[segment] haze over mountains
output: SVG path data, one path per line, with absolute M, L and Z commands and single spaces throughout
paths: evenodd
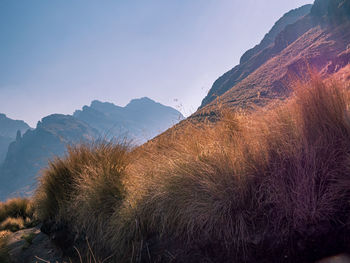
M 115 136 L 120 137 L 124 136 L 134 140 L 138 145 L 154 137 L 184 118 L 180 112 L 170 107 L 155 102 L 147 97 L 132 100 L 124 107 L 120 107 L 108 102 L 93 101 L 90 106 L 84 106 L 82 110 L 78 110 L 74 112 L 73 116 L 78 119 L 87 123 L 98 131 L 101 137 L 105 137 L 109 138 Z
M 0 199 L 4 199 L 12 193 L 19 194 L 24 194 L 28 193 L 32 190 L 35 183 L 35 178 L 39 171 L 47 165 L 47 161 L 55 156 L 61 156 L 65 153 L 67 144 L 68 145 L 99 140 L 107 140 L 114 139 L 121 140 L 125 139 L 130 140 L 134 144 L 140 144 L 148 140 L 169 128 L 183 118 L 182 114 L 178 111 L 170 107 L 165 106 L 148 98 L 133 99 L 126 107 L 120 107 L 108 102 L 93 101 L 90 106 L 84 106 L 82 110 L 75 111 L 73 115 L 52 114 L 39 121 L 36 128 L 31 130 L 23 121 L 14 121 L 7 119 L 0 124 L 2 128 L 0 135 L 7 136 L 9 145 L 6 156 L 0 168 Z M 21 131 L 16 137 L 17 130 Z

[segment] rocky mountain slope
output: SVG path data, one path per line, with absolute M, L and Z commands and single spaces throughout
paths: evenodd
M 8 149 L 9 144 L 16 139 L 17 130 L 23 133 L 27 130 L 30 129 L 29 125 L 24 122 L 25 121 L 17 120 L 13 120 L 9 118 L 4 114 L 0 114 L 0 163 L 4 160 Z
M 310 71 L 315 70 L 319 72 L 325 77 L 338 73 L 350 63 L 350 7 L 350 0 L 316 0 L 310 12 L 305 15 L 310 8 L 304 7 L 291 11 L 291 13 L 299 12 L 300 16 L 295 22 L 279 28 L 278 34 L 274 34 L 274 40 L 268 45 L 259 45 L 242 56 L 241 63 L 220 77 L 214 84 L 202 103 L 201 108 L 209 108 L 217 103 L 216 97 L 220 96 L 219 102 L 232 107 L 244 107 L 255 104 L 263 105 L 276 98 L 285 98 L 290 92 L 290 84 L 297 79 L 305 79 Z M 207 114 L 203 110 L 199 110 L 195 115 Z

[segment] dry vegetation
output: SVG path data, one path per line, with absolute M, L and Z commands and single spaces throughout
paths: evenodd
M 350 214 L 350 117 L 348 108 L 349 96 L 345 87 L 336 82 L 325 83 L 315 77 L 311 82 L 297 87 L 294 96 L 282 105 L 276 105 L 251 113 L 222 111 L 221 121 L 195 126 L 188 123 L 187 128 L 160 137 L 139 148 L 131 149 L 126 145 L 100 144 L 71 148 L 65 158 L 53 160 L 44 172 L 34 199 L 38 215 L 48 233 L 65 233 L 63 240 L 71 246 L 83 246 L 86 237 L 92 246 L 85 250 L 92 250 L 101 258 L 110 257 L 104 262 L 310 262 L 333 253 L 349 251 Z
M 26 227 L 31 227 L 37 223 L 34 217 L 34 207 L 32 203 L 29 199 L 19 198 L 8 199 L 6 202 L 0 202 L 0 231 L 5 230 L 9 230 L 13 232 L 17 231 Z
M 27 227 L 30 227 L 34 224 L 36 224 L 36 220 L 33 219 L 34 209 L 32 203 L 28 199 L 18 198 L 14 198 L 4 202 L 0 202 L 0 262 L 11 262 L 8 256 L 6 244 L 7 244 L 7 240 L 11 233 Z

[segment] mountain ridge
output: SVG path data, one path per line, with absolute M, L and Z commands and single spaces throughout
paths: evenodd
M 283 43 L 280 43 L 274 47 L 270 47 L 275 41 L 279 34 L 284 30 L 286 26 L 294 23 L 311 11 L 311 5 L 305 5 L 303 6 L 292 10 L 283 15 L 275 24 L 264 37 L 261 42 L 251 49 L 245 52 L 240 59 L 240 63 L 218 78 L 213 84 L 206 97 L 202 101 L 200 108 L 202 108 L 223 94 L 229 89 L 258 68 L 270 57 L 279 52 L 280 49 L 283 48 Z
M 73 115 L 53 114 L 47 116 L 38 121 L 36 128 L 27 130 L 23 135 L 19 132 L 16 137 L 8 141 L 8 148 L 6 156 L 3 163 L 0 167 L 0 200 L 10 196 L 15 193 L 17 195 L 28 195 L 35 187 L 35 177 L 43 167 L 47 165 L 48 160 L 58 156 L 64 155 L 66 151 L 66 146 L 103 140 L 131 141 L 132 145 L 144 142 L 169 128 L 183 117 L 181 113 L 174 109 L 156 102 L 148 98 L 143 98 L 131 100 L 125 107 L 121 107 L 109 102 L 101 102 L 97 100 L 92 101 L 90 106 L 83 106 L 82 110 L 75 111 Z
M 218 102 L 232 108 L 249 107 L 254 105 L 263 106 L 275 99 L 283 99 L 289 96 L 291 83 L 297 79 L 306 79 L 309 69 L 315 70 L 325 77 L 332 75 L 347 65 L 350 60 L 349 46 L 350 40 L 350 18 L 349 0 L 338 1 L 317 0 L 309 13 L 292 24 L 286 25 L 275 38 L 274 43 L 270 45 L 247 60 L 232 69 L 216 80 L 208 94 L 204 99 L 201 107 L 192 117 L 207 116 Z M 339 17 L 335 21 L 333 17 Z M 219 100 L 215 101 L 218 95 Z

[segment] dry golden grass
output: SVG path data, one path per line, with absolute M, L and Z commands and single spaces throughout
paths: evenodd
M 24 220 L 26 217 L 31 218 L 33 217 L 34 209 L 32 204 L 30 200 L 22 198 L 14 198 L 10 199 L 5 202 L 0 202 L 0 223 L 4 220 L 9 217 L 22 217 Z
M 124 197 L 125 193 L 124 187 L 122 181 L 126 167 L 129 162 L 129 147 L 125 144 L 100 143 L 89 145 L 82 145 L 78 147 L 71 147 L 67 156 L 62 159 L 58 158 L 51 162 L 40 179 L 40 185 L 34 197 L 36 206 L 36 212 L 37 216 L 40 220 L 45 222 L 49 221 L 60 222 L 65 225 L 69 225 L 70 231 L 80 237 L 83 241 L 85 236 L 91 237 L 93 249 L 103 249 L 106 235 L 106 223 L 111 216 L 118 207 L 118 205 Z M 96 248 L 95 244 L 100 244 Z M 81 242 L 85 245 L 85 241 Z
M 15 232 L 24 228 L 24 222 L 23 218 L 16 218 L 8 217 L 8 218 L 4 220 L 4 221 L 0 223 L 0 231 L 7 230 L 12 231 L 10 232 Z
M 293 96 L 287 101 L 252 113 L 221 111 L 220 122 L 194 125 L 189 122 L 180 130 L 176 130 L 131 151 L 124 146 L 108 145 L 83 146 L 71 149 L 66 159 L 56 159 L 44 173 L 35 198 L 38 214 L 42 221 L 66 222 L 72 231 L 95 241 L 92 246 L 98 255 L 113 255 L 112 262 L 311 262 L 323 256 L 349 249 L 350 219 L 350 141 L 349 94 L 341 84 L 333 82 L 325 83 L 315 77 L 308 84 L 298 85 Z

